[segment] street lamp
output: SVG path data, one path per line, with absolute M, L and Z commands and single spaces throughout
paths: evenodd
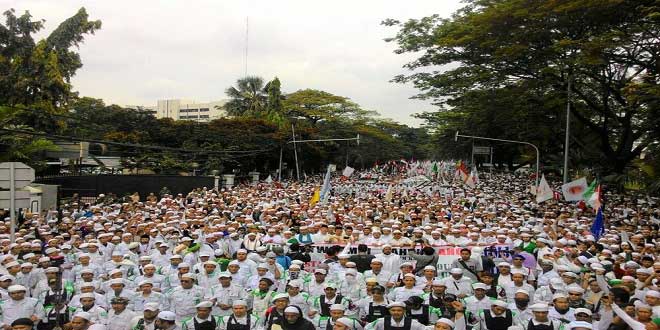
M 470 138 L 475 139 L 495 141 L 511 143 L 522 144 L 526 145 L 531 146 L 535 149 L 536 153 L 536 185 L 538 188 L 540 178 L 539 173 L 540 155 L 539 150 L 537 146 L 529 142 L 513 140 L 502 139 L 483 137 L 467 135 L 463 135 L 459 134 L 459 131 L 456 131 L 455 138 L 456 143 L 459 137 Z

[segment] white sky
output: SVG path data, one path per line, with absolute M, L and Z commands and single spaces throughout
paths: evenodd
M 80 49 L 83 65 L 73 80 L 74 87 L 81 95 L 105 99 L 106 103 L 145 105 L 155 105 L 157 99 L 172 98 L 190 99 L 202 102 L 225 99 L 224 90 L 244 75 L 245 23 L 249 16 L 249 43 L 248 74 L 262 76 L 266 81 L 278 76 L 284 93 L 306 88 L 319 89 L 350 98 L 365 108 L 378 111 L 382 116 L 415 126 L 420 123 L 410 114 L 434 109 L 426 102 L 408 99 L 417 92 L 412 86 L 390 83 L 391 77 L 404 72 L 402 65 L 414 57 L 392 53 L 396 45 L 382 41 L 396 33 L 396 29 L 381 26 L 380 22 L 388 17 L 403 20 L 437 14 L 447 17 L 461 6 L 460 0 L 337 0 L 333 1 L 197 0 L 107 0 L 85 1 L 63 0 L 1 0 L 3 11 L 14 7 L 19 15 L 28 9 L 35 19 L 46 19 L 46 32 L 50 32 L 63 20 L 73 15 L 82 6 L 86 7 L 91 19 L 100 19 L 104 26 L 94 35 L 88 36 Z

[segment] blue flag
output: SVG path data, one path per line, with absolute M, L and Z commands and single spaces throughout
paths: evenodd
M 602 206 L 598 209 L 597 214 L 591 228 L 591 232 L 596 239 L 597 240 L 603 235 L 604 231 L 604 217 L 602 211 Z

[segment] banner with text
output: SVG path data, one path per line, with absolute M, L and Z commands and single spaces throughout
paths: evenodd
M 451 268 L 451 263 L 460 256 L 460 250 L 464 248 L 459 246 L 433 246 L 439 257 L 437 273 L 441 276 L 448 273 Z M 337 245 L 344 247 L 346 245 L 336 244 L 312 244 L 311 262 L 305 264 L 305 269 L 311 273 L 319 263 L 325 260 L 326 250 L 332 246 Z M 491 246 L 479 246 L 483 251 L 481 256 L 489 256 L 497 263 L 510 257 L 512 252 L 509 245 L 493 245 Z M 418 245 L 413 248 L 407 247 L 392 247 L 392 252 L 400 256 L 403 261 L 415 263 L 415 259 L 409 253 L 414 252 L 418 254 L 422 254 L 422 246 Z M 368 254 L 375 255 L 382 253 L 382 246 L 368 246 Z M 352 245 L 346 252 L 350 255 L 357 255 L 357 245 Z M 471 250 L 475 246 L 466 246 Z

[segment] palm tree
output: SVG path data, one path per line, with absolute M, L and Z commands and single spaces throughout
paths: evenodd
M 262 112 L 266 110 L 267 102 L 267 92 L 264 88 L 264 83 L 262 77 L 253 76 L 249 76 L 237 80 L 236 87 L 231 87 L 226 90 L 226 95 L 231 99 L 224 107 L 228 115 L 233 116 L 257 116 Z

